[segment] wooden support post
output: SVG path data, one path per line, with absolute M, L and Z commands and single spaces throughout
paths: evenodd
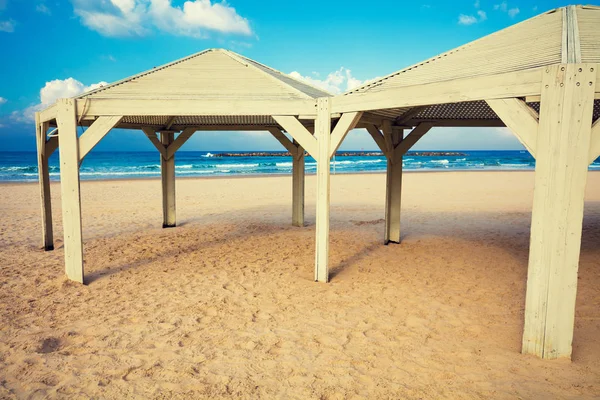
M 330 163 L 331 107 L 331 98 L 319 98 L 317 101 L 317 116 L 315 122 L 315 134 L 317 141 L 317 191 L 316 214 L 316 244 L 315 267 L 315 280 L 321 282 L 328 282 L 329 278 L 328 263 L 329 230 L 330 194 Z
M 52 220 L 51 197 L 49 169 L 48 161 L 49 155 L 46 151 L 46 134 L 48 127 L 48 122 L 40 122 L 39 112 L 35 114 L 38 170 L 40 189 L 42 224 L 42 245 L 45 251 L 54 250 L 53 239 L 53 225 Z
M 385 223 L 384 244 L 395 243 L 400 243 L 400 227 L 401 205 L 402 175 L 402 155 L 394 155 L 387 158 L 386 190 Z M 400 129 L 392 129 L 391 124 L 386 121 L 383 126 L 383 131 L 384 137 L 389 138 L 390 146 L 392 149 L 399 145 L 403 138 L 403 131 Z
M 161 172 L 162 184 L 163 206 L 163 228 L 172 227 L 176 227 L 176 211 L 175 174 L 175 159 L 174 154 L 170 159 L 161 154 Z M 160 134 L 160 140 L 163 146 L 166 148 L 174 142 L 174 132 L 170 131 L 162 131 Z
M 302 147 L 296 140 L 290 141 L 280 129 L 275 127 L 271 127 L 267 129 L 288 151 L 292 157 L 292 225 L 300 227 L 304 226 L 304 198 L 305 176 L 305 161 L 304 150 Z
M 66 275 L 69 279 L 82 283 L 84 278 L 83 259 L 82 232 L 80 188 L 79 169 L 79 149 L 76 118 L 75 99 L 60 99 L 57 120 L 59 136 L 60 171 L 64 240 L 64 251 Z
M 563 64 L 547 67 L 543 71 L 540 116 L 536 145 L 536 165 L 534 194 L 523 340 L 523 353 L 533 354 L 548 359 L 571 357 L 578 269 L 580 251 L 584 200 L 590 146 L 593 103 L 597 64 Z
M 291 155 L 293 159 L 292 166 L 292 225 L 295 226 L 300 227 L 304 226 L 304 202 L 305 180 L 305 157 L 304 150 L 295 140 L 296 149 L 296 153 Z

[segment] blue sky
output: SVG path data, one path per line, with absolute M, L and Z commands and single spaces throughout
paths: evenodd
M 59 97 L 72 96 L 100 82 L 111 82 L 208 48 L 221 47 L 230 49 L 284 72 L 304 77 L 331 90 L 344 91 L 351 85 L 392 72 L 548 10 L 568 4 L 560 1 L 493 0 L 443 1 L 438 0 L 361 2 L 309 0 L 301 2 L 233 0 L 222 2 L 206 0 L 0 0 L 0 46 L 6 56 L 0 66 L 0 136 L 5 150 L 35 150 L 34 128 L 31 119 L 33 111 Z M 417 149 L 523 149 L 518 141 L 504 129 L 439 128 L 426 135 L 418 145 Z M 208 132 L 196 134 L 182 150 L 279 150 L 279 144 L 268 134 L 223 133 Z M 119 130 L 109 133 L 97 150 L 151 150 L 152 146 L 141 132 Z M 341 149 L 376 149 L 367 133 L 357 130 L 350 134 Z

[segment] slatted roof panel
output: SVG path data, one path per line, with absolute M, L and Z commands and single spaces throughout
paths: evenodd
M 591 6 L 570 6 L 552 10 L 439 55 L 347 92 L 342 95 L 351 95 L 355 93 L 376 92 L 388 89 L 442 81 L 483 76 L 511 72 L 560 63 L 575 62 L 600 62 L 600 8 Z M 575 46 L 569 43 L 580 43 Z
M 182 59 L 83 94 L 77 98 L 146 99 L 236 99 L 247 100 L 258 99 L 265 100 L 310 99 L 331 96 L 328 92 L 295 79 L 285 74 L 228 50 L 218 49 L 209 49 Z

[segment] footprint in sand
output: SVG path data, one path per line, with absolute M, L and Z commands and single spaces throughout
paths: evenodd
M 45 354 L 54 352 L 60 349 L 61 345 L 61 343 L 60 339 L 54 337 L 50 337 L 43 340 L 40 345 L 36 351 L 38 353 Z

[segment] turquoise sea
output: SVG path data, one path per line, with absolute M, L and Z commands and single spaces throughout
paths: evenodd
M 291 157 L 279 156 L 252 157 L 248 156 L 226 157 L 218 157 L 219 152 L 181 151 L 176 154 L 176 175 L 182 177 L 239 176 L 273 174 L 291 174 L 292 162 Z M 417 156 L 410 152 L 403 159 L 404 170 L 411 171 L 493 170 L 529 170 L 534 168 L 536 162 L 527 151 L 457 151 L 458 156 Z M 85 159 L 81 167 L 80 173 L 82 180 L 105 179 L 141 178 L 160 177 L 159 156 L 157 152 L 92 152 Z M 0 156 L 0 181 L 37 181 L 36 152 L 2 152 Z M 332 161 L 332 172 L 339 173 L 384 172 L 386 168 L 386 159 L 382 156 L 363 156 L 356 154 L 337 156 Z M 50 173 L 53 180 L 59 180 L 58 151 L 50 159 Z M 306 157 L 306 170 L 308 174 L 316 172 L 316 164 L 314 159 Z M 600 159 L 591 164 L 590 169 L 600 169 Z

